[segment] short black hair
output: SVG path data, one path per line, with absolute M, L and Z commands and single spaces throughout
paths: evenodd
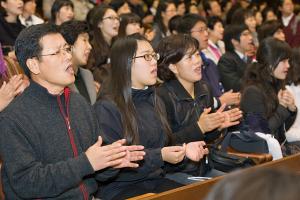
M 170 20 L 169 19 L 168 26 L 170 33 L 174 33 L 172 32 L 174 31 L 178 32 L 178 29 L 182 16 L 178 15 L 173 16 Z
M 141 19 L 137 14 L 133 13 L 127 13 L 125 14 L 121 14 L 120 17 L 120 24 L 118 34 L 119 37 L 125 37 L 126 35 L 126 28 L 128 24 L 130 24 L 137 23 L 141 25 L 142 24 Z
M 273 21 L 267 21 L 260 26 L 257 32 L 258 34 L 258 39 L 260 43 L 263 39 L 264 39 L 268 37 L 273 37 L 274 33 L 280 29 L 283 29 L 284 27 L 282 23 L 276 20 L 271 20 Z
M 233 13 L 231 21 L 231 24 L 240 24 L 245 23 L 246 19 L 251 17 L 255 17 L 254 11 L 250 9 L 246 9 L 240 8 L 238 9 Z
M 211 4 L 212 2 L 216 2 L 219 3 L 219 1 L 215 0 L 203 0 L 202 5 L 203 5 L 203 9 L 204 9 L 207 15 L 208 15 L 208 10 L 211 10 Z
M 56 13 L 59 12 L 60 9 L 65 6 L 69 6 L 73 8 L 74 10 L 74 6 L 72 1 L 70 0 L 55 0 L 53 4 L 52 3 L 51 12 L 51 20 L 54 24 L 55 23 L 56 17 Z
M 195 14 L 185 14 L 180 21 L 178 28 L 179 33 L 188 34 L 190 34 L 191 30 L 199 21 L 205 23 L 203 24 L 207 24 L 206 19 L 203 17 L 199 15 Z
M 85 33 L 89 33 L 88 25 L 86 22 L 74 20 L 72 20 L 70 21 L 64 22 L 60 27 L 60 31 L 66 41 L 69 45 L 74 45 L 79 35 Z
M 109 3 L 109 7 L 110 6 L 113 8 L 116 13 L 120 7 L 121 8 L 126 2 L 127 4 L 127 1 L 125 0 L 113 0 Z
M 20 65 L 23 69 L 26 75 L 30 77 L 30 72 L 26 63 L 27 60 L 34 57 L 39 57 L 40 54 L 43 48 L 40 43 L 40 40 L 46 35 L 59 33 L 58 27 L 53 24 L 49 23 L 47 24 L 42 24 L 31 26 L 23 30 L 18 36 L 15 42 L 15 51 L 17 59 Z
M 221 18 L 216 16 L 211 16 L 213 17 L 208 17 L 207 20 L 207 27 L 212 30 L 214 29 L 215 24 L 219 22 L 223 25 L 223 22 Z
M 247 26 L 248 25 L 242 24 L 238 25 L 230 25 L 226 26 L 224 33 L 224 39 L 225 47 L 226 51 L 232 52 L 234 51 L 234 47 L 231 40 L 234 39 L 238 41 L 240 41 L 240 37 L 242 32 L 246 30 L 249 30 Z
M 199 45 L 198 41 L 190 35 L 188 34 L 177 34 L 179 35 L 174 35 L 168 36 L 162 39 L 157 48 L 156 51 L 160 55 L 160 59 L 159 59 L 157 64 L 158 66 L 158 75 L 161 80 L 166 81 L 176 79 L 176 77 L 173 72 L 169 69 L 169 65 L 178 63 L 186 54 L 192 54 L 198 51 Z

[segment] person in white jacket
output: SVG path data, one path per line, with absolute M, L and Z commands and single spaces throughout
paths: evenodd
M 289 80 L 291 84 L 285 87 L 291 92 L 294 97 L 295 101 L 295 105 L 296 105 L 298 109 L 300 106 L 300 49 L 298 48 L 297 48 L 293 50 L 292 56 L 290 59 L 291 70 L 289 72 Z M 298 112 L 295 120 L 292 126 L 286 132 L 286 136 L 287 142 L 294 144 L 293 146 L 295 147 L 299 146 L 297 152 L 300 152 L 300 116 L 299 112 Z

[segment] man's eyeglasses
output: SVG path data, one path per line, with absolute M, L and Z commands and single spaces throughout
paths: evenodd
M 120 21 L 120 18 L 116 16 L 109 16 L 102 19 L 103 20 L 108 19 L 112 21 L 114 20 L 119 21 Z
M 151 61 L 152 59 L 152 58 L 157 61 L 160 59 L 160 55 L 157 53 L 153 53 L 151 54 L 147 54 L 140 56 L 133 57 L 132 59 L 138 58 L 142 58 L 142 57 L 147 61 Z
M 195 32 L 199 32 L 202 33 L 206 31 L 207 33 L 208 29 L 207 27 L 203 27 L 197 30 L 191 30 L 191 33 Z
M 66 55 L 64 54 L 69 53 L 69 55 L 72 51 L 72 47 L 68 45 L 69 46 L 66 46 L 53 53 L 38 55 L 41 56 L 47 56 L 62 55 Z

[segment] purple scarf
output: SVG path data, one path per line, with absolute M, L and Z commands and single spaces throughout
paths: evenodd
M 7 69 L 4 59 L 1 45 L 0 43 L 0 75 L 2 76 L 6 76 L 6 73 L 5 73 Z

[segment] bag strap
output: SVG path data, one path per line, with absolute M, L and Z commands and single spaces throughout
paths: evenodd
M 228 132 L 228 131 L 226 128 L 219 138 L 215 140 L 215 141 L 211 146 L 212 148 L 217 149 L 223 152 L 226 152 L 228 147 L 230 144 L 230 140 L 232 136 L 233 133 L 232 132 Z M 222 148 L 219 148 L 220 147 Z

